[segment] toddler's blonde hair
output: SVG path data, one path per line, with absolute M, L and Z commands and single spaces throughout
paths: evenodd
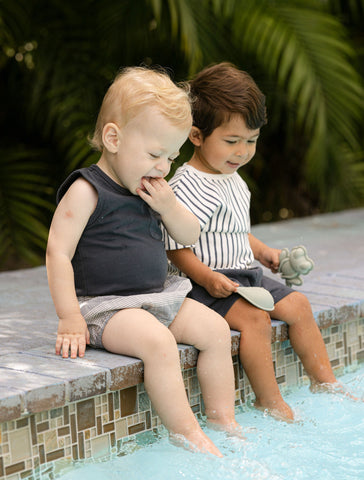
M 103 151 L 102 133 L 104 126 L 110 122 L 116 123 L 121 128 L 137 115 L 141 109 L 147 106 L 154 106 L 175 126 L 185 129 L 191 128 L 192 122 L 189 88 L 187 84 L 175 84 L 164 70 L 156 70 L 144 67 L 127 67 L 118 74 L 106 93 L 102 103 L 96 124 L 94 133 L 90 140 L 91 145 L 98 151 Z

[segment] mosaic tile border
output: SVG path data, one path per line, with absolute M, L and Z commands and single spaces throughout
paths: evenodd
M 99 395 L 88 399 L 70 403 L 65 406 L 26 416 L 0 424 L 0 477 L 9 480 L 34 479 L 39 478 L 41 472 L 49 469 L 55 473 L 62 463 L 103 456 L 116 450 L 120 443 L 140 432 L 150 431 L 161 425 L 159 418 L 153 409 L 143 383 L 120 390 Z M 339 375 L 347 367 L 364 361 L 364 319 L 357 320 L 323 329 L 322 333 L 332 365 Z M 285 341 L 272 343 L 273 360 L 277 379 L 281 388 L 309 383 L 304 370 L 289 341 Z M 254 402 L 254 395 L 236 354 L 233 358 L 235 377 L 235 401 L 237 406 Z M 184 381 L 190 404 L 195 414 L 203 414 L 203 403 L 195 368 L 190 368 L 183 371 Z

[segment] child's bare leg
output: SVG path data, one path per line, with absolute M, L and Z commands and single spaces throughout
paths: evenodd
M 205 411 L 208 421 L 232 433 L 241 429 L 235 419 L 234 404 L 234 376 L 231 353 L 231 335 L 228 326 L 222 317 L 202 304 L 187 298 L 184 302 L 170 329 L 175 337 L 177 342 L 194 345 L 199 351 L 197 366 L 197 373 L 205 405 Z
M 285 420 L 293 420 L 294 415 L 291 409 L 282 398 L 276 379 L 273 364 L 271 349 L 271 321 L 269 316 L 266 312 L 259 309 L 242 299 L 238 299 L 226 314 L 225 319 L 231 328 L 241 332 L 239 351 L 240 360 L 254 392 L 256 397 L 255 407 L 261 409 L 267 409 L 272 415 Z
M 337 382 L 331 366 L 324 342 L 320 331 L 317 325 L 312 312 L 311 306 L 306 296 L 298 292 L 293 292 L 281 300 L 276 304 L 275 309 L 272 313 L 272 317 L 286 322 L 289 326 L 289 336 L 292 346 L 299 357 L 310 379 L 312 388 L 319 385 Z
M 173 436 L 177 439 L 180 435 L 185 438 L 190 446 L 202 452 L 208 452 L 218 456 L 222 456 L 217 448 L 201 429 L 189 405 L 184 386 L 177 347 L 175 339 L 169 330 L 147 311 L 140 309 L 125 309 L 114 315 L 107 324 L 103 333 L 102 340 L 104 347 L 110 352 L 141 358 L 144 363 L 144 381 L 146 390 L 162 422 Z

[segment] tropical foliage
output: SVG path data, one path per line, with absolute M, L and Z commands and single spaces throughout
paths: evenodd
M 33 265 L 42 263 L 48 228 L 53 208 L 56 188 L 72 169 L 95 162 L 98 156 L 88 147 L 87 136 L 91 133 L 102 97 L 116 72 L 125 65 L 159 64 L 169 68 L 175 81 L 184 80 L 209 63 L 228 60 L 251 73 L 267 97 L 269 122 L 262 130 L 256 157 L 242 173 L 253 191 L 252 222 L 364 206 L 363 111 L 363 40 L 364 0 L 185 0 L 52 0 L 0 0 L 0 99 L 1 103 L 0 178 L 0 268 L 11 268 L 13 259 Z M 182 162 L 190 150 L 187 144 Z

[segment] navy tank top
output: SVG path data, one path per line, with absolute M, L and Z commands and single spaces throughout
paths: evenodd
M 78 296 L 121 295 L 129 295 L 158 292 L 162 291 L 167 274 L 167 258 L 160 228 L 160 216 L 147 205 L 142 199 L 116 183 L 96 165 L 74 171 L 66 180 L 57 191 L 57 202 L 59 202 L 72 183 L 79 177 L 83 177 L 94 186 L 98 194 L 98 200 L 96 208 L 88 222 L 77 246 L 72 262 L 74 271 L 76 292 Z

